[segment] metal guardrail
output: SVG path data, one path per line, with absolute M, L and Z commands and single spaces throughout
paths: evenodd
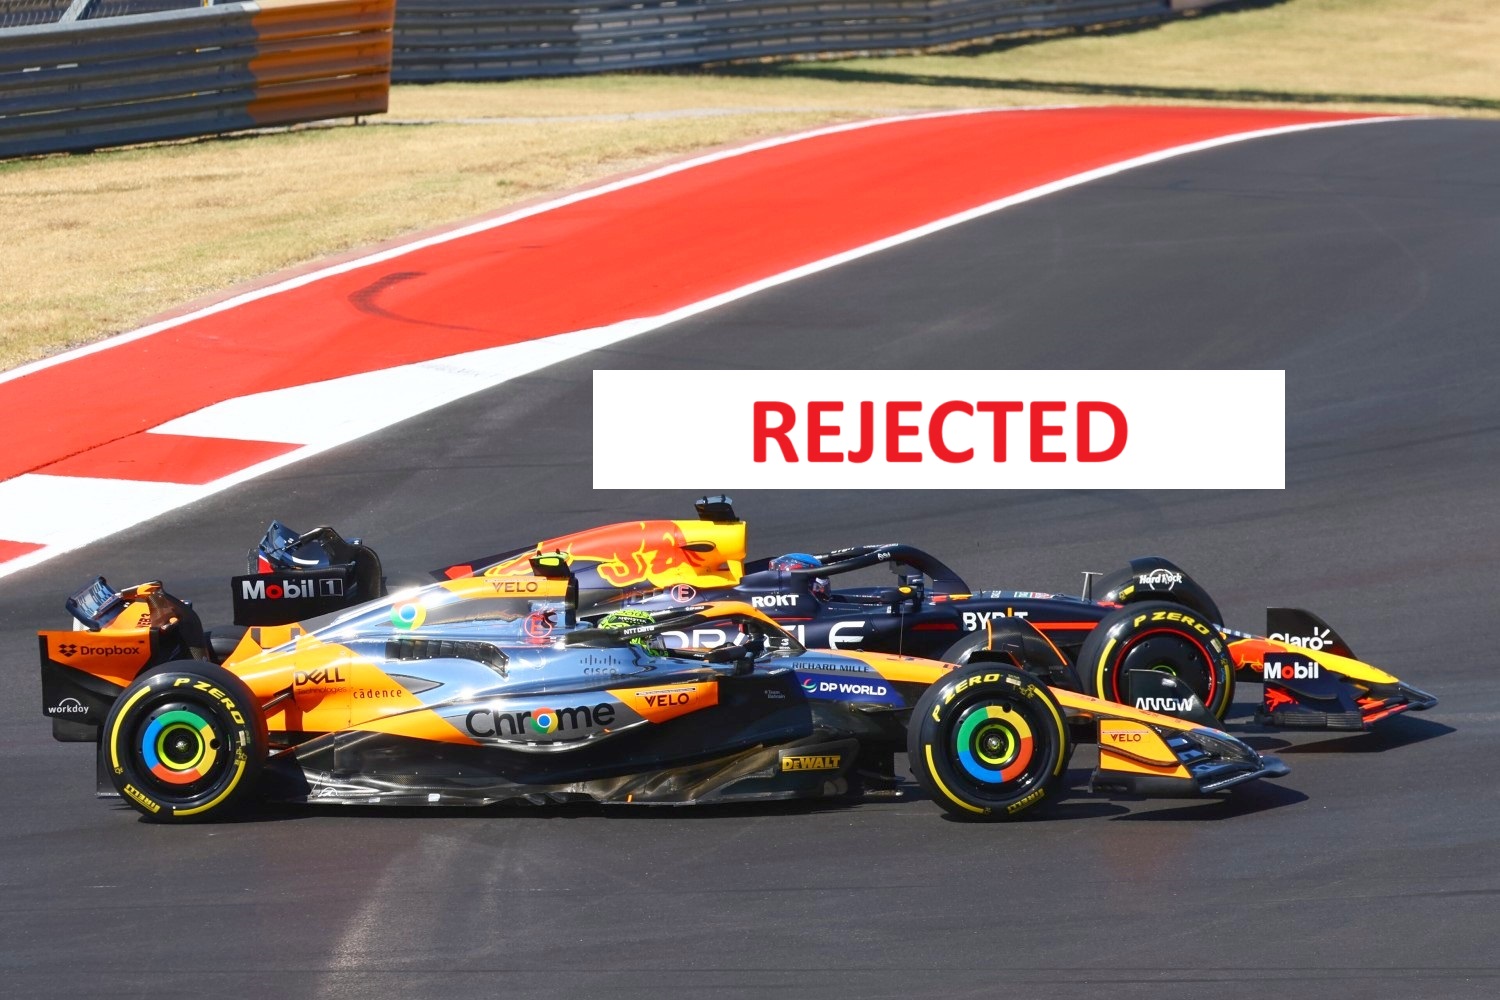
M 397 11 L 393 78 L 399 83 L 572 74 L 635 68 L 673 66 L 811 53 L 924 48 L 1021 31 L 1168 16 L 1174 11 L 1174 0 L 649 0 L 587 3 L 576 0 L 400 0 Z
M 30 26 L 0 31 L 0 157 L 102 147 L 384 112 L 387 108 L 392 50 L 393 0 L 260 0 L 214 7 Z
M 386 111 L 389 83 L 511 78 L 698 64 L 812 53 L 919 49 L 1021 31 L 1162 17 L 1224 0 L 624 0 L 325 0 L 269 0 L 111 16 L 195 4 L 201 0 L 0 0 L 0 24 L 37 23 L 0 30 L 0 157 L 87 149 Z

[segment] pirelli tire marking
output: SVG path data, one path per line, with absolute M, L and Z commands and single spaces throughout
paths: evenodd
M 107 749 L 112 781 L 127 800 L 152 819 L 182 819 L 205 816 L 234 799 L 263 753 L 265 740 L 256 738 L 257 729 L 245 716 L 250 713 L 255 723 L 260 722 L 241 682 L 224 670 L 204 664 L 204 672 L 167 670 L 144 676 L 112 712 L 107 727 Z M 242 689 L 231 694 L 225 687 Z
M 1200 620 L 1194 613 L 1179 607 L 1154 604 L 1128 606 L 1115 613 L 1120 618 L 1112 623 L 1102 623 L 1099 627 L 1107 638 L 1097 655 L 1084 657 L 1092 660 L 1085 676 L 1093 682 L 1092 694 L 1120 703 L 1128 702 L 1118 687 L 1122 679 L 1119 673 L 1115 647 L 1120 647 L 1118 659 L 1123 660 L 1134 644 L 1154 631 L 1179 636 L 1197 646 L 1202 655 L 1205 683 L 1193 688 L 1209 712 L 1221 719 L 1227 714 L 1234 695 L 1235 666 L 1217 628 Z M 1086 640 L 1082 654 L 1088 654 L 1091 643 Z
M 1002 819 L 1012 817 L 1046 799 L 1059 785 L 1067 766 L 1067 728 L 1060 709 L 1040 681 L 1014 668 L 987 663 L 960 670 L 959 675 L 929 690 L 914 715 L 908 750 L 918 782 L 948 811 L 973 818 Z

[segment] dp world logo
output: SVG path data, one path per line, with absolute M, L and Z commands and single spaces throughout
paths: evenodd
M 819 685 L 818 680 L 811 678 L 804 678 L 801 683 L 802 688 L 809 693 L 813 693 L 817 692 Z
M 64 643 L 58 646 L 58 650 L 61 655 L 66 657 L 70 657 L 76 654 L 78 646 L 72 643 Z

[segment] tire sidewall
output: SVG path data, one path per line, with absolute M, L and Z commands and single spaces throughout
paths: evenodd
M 1175 634 L 1192 641 L 1206 658 L 1204 668 L 1211 678 L 1211 692 L 1196 692 L 1208 711 L 1219 719 L 1224 719 L 1233 700 L 1235 683 L 1235 668 L 1222 633 L 1195 610 L 1176 603 L 1155 601 L 1130 603 L 1109 615 L 1089 634 L 1079 652 L 1077 671 L 1087 693 L 1106 700 L 1121 702 L 1115 695 L 1115 679 L 1133 642 L 1152 632 Z
M 266 753 L 265 723 L 249 689 L 236 676 L 214 665 L 196 660 L 162 665 L 143 674 L 118 697 L 106 719 L 101 735 L 105 765 L 115 788 L 129 804 L 150 819 L 167 823 L 221 818 L 250 797 Z M 181 705 L 210 725 L 214 735 L 214 763 L 202 780 L 180 791 L 153 775 L 146 764 L 141 744 L 153 715 L 165 707 Z
M 988 661 L 957 669 L 927 690 L 915 707 L 908 734 L 909 763 L 914 776 L 933 799 L 952 815 L 967 819 L 1006 820 L 1055 797 L 1067 770 L 1069 732 L 1061 709 L 1044 684 L 1030 674 L 1010 666 Z M 955 736 L 967 712 L 986 705 L 1002 706 L 1023 716 L 1031 731 L 1033 761 L 1016 781 L 983 787 L 966 775 L 955 758 Z

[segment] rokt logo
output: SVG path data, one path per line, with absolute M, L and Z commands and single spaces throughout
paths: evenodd
M 1287 681 L 1292 680 L 1315 679 L 1321 677 L 1318 664 L 1311 662 L 1294 661 L 1287 663 L 1264 663 L 1263 668 L 1263 680 L 1270 681 Z
M 781 608 L 796 607 L 798 600 L 797 595 L 777 594 L 778 595 L 752 596 L 751 601 L 752 606 L 758 608 Z

